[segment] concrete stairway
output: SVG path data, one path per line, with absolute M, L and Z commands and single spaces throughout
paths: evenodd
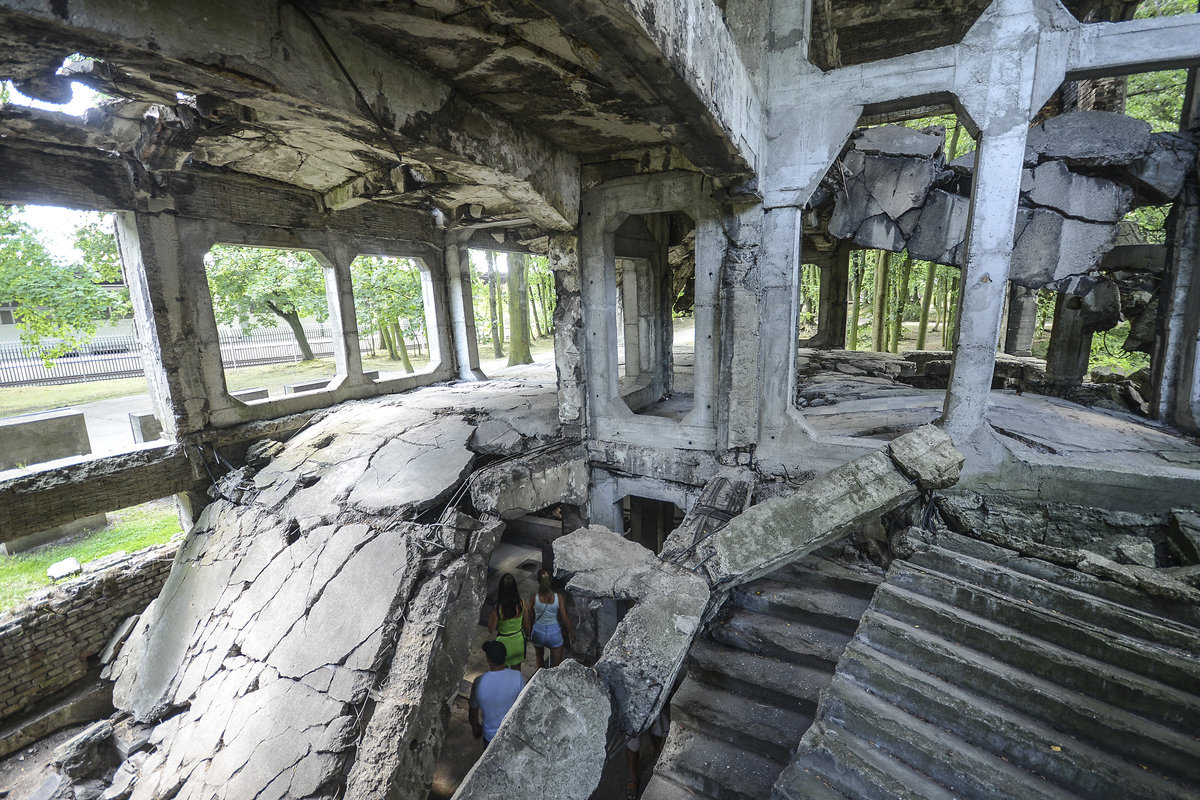
M 653 776 L 642 796 L 647 800 L 706 797 L 718 800 L 764 800 L 815 715 L 818 695 L 829 682 L 837 662 L 883 576 L 881 570 L 864 562 L 846 562 L 831 556 L 815 554 L 733 591 L 721 612 L 689 652 L 688 674 L 671 701 L 671 731 Z
M 1059 800 L 1066 798 L 1198 798 L 1200 791 L 1200 610 L 1192 605 L 1157 601 L 1134 590 L 966 538 L 945 534 L 907 560 L 894 562 L 845 654 L 791 766 L 778 778 L 773 797 L 777 800 L 1008 798 Z

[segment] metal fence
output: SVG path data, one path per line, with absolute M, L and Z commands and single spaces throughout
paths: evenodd
M 66 355 L 55 358 L 48 368 L 42 358 L 48 347 L 27 349 L 19 343 L 0 343 L 0 386 L 35 385 L 52 385 L 141 376 L 144 372 L 141 355 L 141 346 L 135 335 L 96 338 Z M 225 368 L 233 368 L 301 360 L 301 353 L 293 333 L 287 329 L 269 329 L 244 333 L 230 332 L 220 334 L 221 357 Z M 333 330 L 328 326 L 304 326 L 305 334 L 314 355 L 318 357 L 332 357 L 334 345 Z M 374 354 L 374 342 L 369 336 L 362 340 L 362 351 Z

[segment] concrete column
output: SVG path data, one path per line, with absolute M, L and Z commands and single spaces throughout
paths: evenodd
M 752 284 L 759 267 L 758 253 L 762 245 L 763 208 L 756 205 L 739 211 L 727 210 L 725 218 L 725 249 L 721 279 L 719 332 L 724 344 L 720 357 L 720 395 L 718 399 L 718 441 L 726 448 L 748 447 L 758 441 L 759 407 L 759 337 L 755 326 L 759 316 L 759 298 Z
M 1004 353 L 1015 356 L 1032 356 L 1031 349 L 1036 330 L 1038 306 L 1038 291 L 1011 283 L 1009 291 L 1006 334 L 1004 344 Z
M 588 524 L 604 526 L 618 534 L 624 534 L 624 522 L 620 502 L 623 498 L 618 495 L 616 478 L 604 470 L 593 469 L 588 495 L 587 508 Z
M 1152 368 L 1155 395 L 1151 407 L 1155 417 L 1188 432 L 1200 432 L 1200 188 L 1194 171 L 1173 208 L 1169 219 L 1166 270 L 1162 285 Z M 1197 79 L 1197 70 L 1192 69 L 1189 76 L 1182 127 L 1195 131 L 1200 129 L 1200 86 Z
M 850 255 L 849 243 L 842 243 L 833 254 L 830 265 L 821 267 L 819 331 L 822 347 L 826 349 L 844 349 L 846 345 L 846 328 L 848 320 L 849 275 Z
M 201 226 L 164 214 L 121 212 L 116 215 L 118 245 L 131 295 L 135 324 L 141 346 L 144 367 L 156 415 L 167 436 L 176 438 L 205 429 L 213 412 L 233 405 L 227 396 L 218 335 L 203 259 L 211 244 Z
M 1083 307 L 1082 298 L 1058 293 L 1056 299 L 1052 328 L 1047 355 L 1047 377 L 1050 383 L 1057 387 L 1079 386 L 1088 371 L 1092 333 L 1084 328 Z
M 799 286 L 795 269 L 799 256 L 800 210 L 794 207 L 780 207 L 767 210 L 764 216 L 759 271 L 761 290 L 759 337 L 760 361 L 759 365 L 760 423 L 763 430 L 781 431 L 788 423 L 788 410 L 792 402 L 791 394 L 795 383 L 795 357 Z
M 554 315 L 555 359 L 557 378 L 559 418 L 565 437 L 583 436 L 586 426 L 586 379 L 583 365 L 585 346 L 581 297 L 581 281 L 578 234 L 572 233 L 550 233 L 547 253 L 550 267 L 554 276 L 556 299 Z
M 450 318 L 449 325 L 457 375 L 464 380 L 478 380 L 487 378 L 480 368 L 468 258 L 465 245 L 468 232 L 452 232 L 447 234 L 444 261 L 449 299 Z
M 338 247 L 331 250 L 321 261 L 324 269 L 327 301 L 330 313 L 330 325 L 335 333 L 334 352 L 337 378 L 331 383 L 331 387 L 357 385 L 372 382 L 365 378 L 361 362 L 361 353 L 352 285 L 351 266 L 356 254 L 347 248 Z
M 1005 299 L 1022 173 L 1027 129 L 1023 122 L 1006 130 L 983 134 L 978 150 L 959 306 L 958 336 L 943 414 L 943 426 L 957 444 L 974 433 L 984 422 L 995 363 L 997 343 Z
M 639 259 L 617 259 L 621 267 L 621 281 L 618 294 L 618 307 L 617 314 L 623 323 L 622 327 L 624 343 L 625 376 L 636 380 L 643 370 L 641 315 L 641 306 L 638 288 L 640 268 L 644 267 L 644 262 Z

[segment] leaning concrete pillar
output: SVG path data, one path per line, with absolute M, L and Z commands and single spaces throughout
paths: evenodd
M 1062 388 L 1079 385 L 1088 370 L 1092 333 L 1085 330 L 1081 298 L 1059 293 L 1056 298 L 1053 322 L 1047 355 L 1047 378 L 1052 385 Z
M 1004 352 L 1010 355 L 1027 357 L 1032 355 L 1032 344 L 1036 329 L 1038 305 L 1038 291 L 1012 283 L 1009 289 L 1009 296 L 1006 333 L 1004 344 Z
M 968 245 L 963 271 L 959 305 L 958 335 L 943 415 L 943 425 L 954 440 L 960 442 L 975 432 L 984 422 L 995 363 L 997 343 L 1005 299 L 1022 173 L 1027 129 L 1023 122 L 1000 132 L 985 132 L 981 139 L 976 162 L 976 181 L 972 193 Z
M 154 409 L 166 435 L 178 437 L 205 429 L 214 410 L 232 405 L 227 397 L 217 329 L 203 259 L 211 243 L 197 227 L 171 215 L 123 212 L 117 214 L 118 246 L 129 285 L 135 323 Z
M 465 246 L 466 233 L 449 233 L 447 237 L 444 259 L 449 299 L 451 337 L 458 376 L 466 381 L 486 378 L 480 367 L 477 337 L 475 327 L 469 261 Z
M 1200 431 L 1200 190 L 1194 170 L 1171 212 L 1168 231 L 1167 271 L 1162 285 L 1152 369 L 1155 395 L 1151 407 L 1155 417 L 1190 432 Z M 1191 104 L 1184 111 L 1184 127 L 1194 132 L 1200 129 L 1200 99 L 1198 89 L 1197 70 L 1193 69 L 1189 75 L 1187 96 Z
M 356 254 L 351 249 L 338 247 L 320 259 L 324 270 L 327 303 L 330 313 L 330 324 L 334 334 L 333 349 L 337 376 L 335 385 L 344 386 L 360 384 L 371 382 L 364 376 L 361 361 L 361 353 L 352 285 L 351 266 Z

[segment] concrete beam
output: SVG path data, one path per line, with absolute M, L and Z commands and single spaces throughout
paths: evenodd
M 553 16 L 564 32 L 583 42 L 599 56 L 595 69 L 617 93 L 629 96 L 639 105 L 659 109 L 658 118 L 650 120 L 663 128 L 664 135 L 700 169 L 712 175 L 741 178 L 759 170 L 764 112 L 756 85 L 742 61 L 721 9 L 714 0 L 623 0 L 619 2 L 581 3 L 576 0 L 534 0 L 534 4 Z
M 170 445 L 148 448 L 120 455 L 86 460 L 0 482 L 0 542 L 8 542 L 32 533 L 99 513 L 112 511 L 189 490 L 202 489 L 209 481 L 200 479 L 183 446 Z
M 1111 23 L 1084 24 L 1073 37 L 1067 64 L 1067 79 L 1074 80 L 1178 68 L 1200 65 L 1200 13 Z
M 18 2 L 6 0 L 0 6 L 0 41 L 16 46 L 35 40 L 109 61 L 136 75 L 149 74 L 186 92 L 219 95 L 276 118 L 313 118 L 376 148 L 390 150 L 393 144 L 405 155 L 471 182 L 491 186 L 543 228 L 564 230 L 573 227 L 578 207 L 579 167 L 577 159 L 470 100 L 397 55 L 363 41 L 320 17 L 313 20 L 294 5 L 258 0 L 145 7 L 133 15 L 121 0 L 83 0 L 66 8 L 55 2 Z M 371 94 L 371 108 L 364 108 L 354 87 Z M 327 192 L 335 185 L 309 187 Z M 344 78 L 343 67 L 355 86 Z

